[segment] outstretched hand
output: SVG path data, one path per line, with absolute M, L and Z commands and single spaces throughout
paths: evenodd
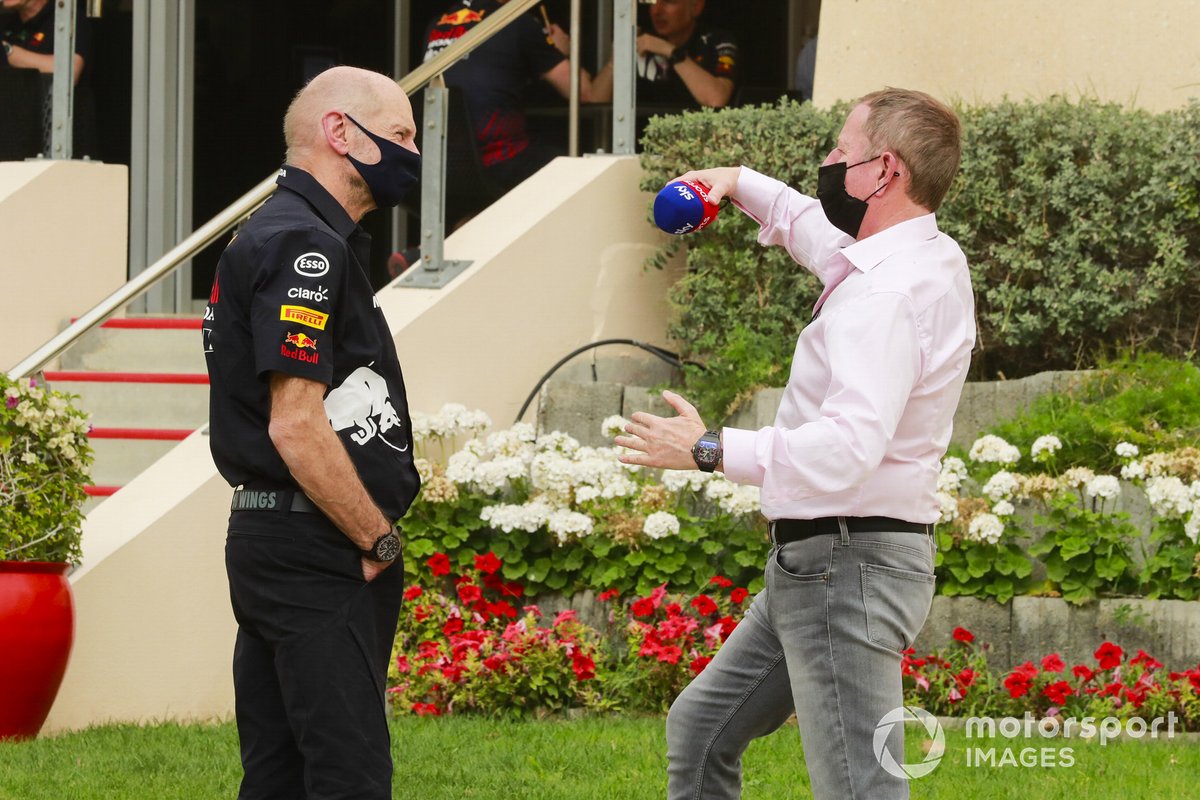
M 614 443 L 638 452 L 621 454 L 620 462 L 635 465 L 683 470 L 697 468 L 692 453 L 692 447 L 707 430 L 696 408 L 681 396 L 671 391 L 663 391 L 662 398 L 679 413 L 674 417 L 661 417 L 644 412 L 636 412 L 624 429 L 628 435 L 616 436 Z
M 673 180 L 680 181 L 689 181 L 700 184 L 706 187 L 708 191 L 709 201 L 714 204 L 718 204 L 722 199 L 735 193 L 740 175 L 741 167 L 724 167 L 690 171 Z

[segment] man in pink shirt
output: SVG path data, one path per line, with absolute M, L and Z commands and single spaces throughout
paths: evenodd
M 893 725 L 880 750 L 872 745 L 881 719 L 902 706 L 900 659 L 925 622 L 934 591 L 932 526 L 939 516 L 935 485 L 975 340 L 974 305 L 966 259 L 955 242 L 938 230 L 934 216 L 959 168 L 960 126 L 954 111 L 922 92 L 889 89 L 867 95 L 856 104 L 819 172 L 816 199 L 744 167 L 694 171 L 681 177 L 708 185 L 713 203 L 726 196 L 761 225 L 759 243 L 782 246 L 825 284 L 811 322 L 799 336 L 785 393 L 773 425 L 754 432 L 730 428 L 709 432 L 693 406 L 671 391 L 662 396 L 680 415 L 668 419 L 638 412 L 616 443 L 634 449 L 623 461 L 652 467 L 721 469 L 730 480 L 762 486 L 762 512 L 771 522 L 772 548 L 765 571 L 765 587 L 718 655 L 673 704 L 667 723 L 670 798 L 732 798 L 740 795 L 742 753 L 750 740 L 776 730 L 795 710 L 815 798 L 907 798 L 902 725 Z

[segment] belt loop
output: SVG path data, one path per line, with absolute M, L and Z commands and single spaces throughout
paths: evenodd
M 849 546 L 850 540 L 848 525 L 845 517 L 839 516 L 837 519 L 840 532 L 840 538 L 842 546 Z
M 769 538 L 772 548 L 777 547 L 776 534 L 776 521 L 772 520 L 768 522 Z

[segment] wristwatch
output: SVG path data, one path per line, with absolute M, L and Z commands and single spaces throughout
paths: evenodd
M 691 451 L 698 469 L 704 472 L 712 473 L 723 458 L 723 450 L 719 433 L 712 431 L 706 431 L 694 445 Z
M 400 555 L 402 548 L 398 525 L 394 524 L 388 532 L 377 538 L 372 548 L 368 550 L 361 550 L 363 557 L 376 562 L 390 562 L 394 560 Z
M 686 45 L 682 45 L 675 48 L 668 57 L 668 63 L 673 65 L 681 62 L 687 58 L 688 52 Z

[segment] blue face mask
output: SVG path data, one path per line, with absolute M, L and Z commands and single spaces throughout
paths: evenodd
M 411 188 L 420 180 L 421 156 L 391 141 L 372 133 L 347 113 L 347 118 L 377 145 L 380 151 L 380 161 L 373 164 L 364 163 L 347 154 L 347 158 L 356 169 L 367 185 L 377 207 L 382 208 L 391 208 L 403 201 Z

